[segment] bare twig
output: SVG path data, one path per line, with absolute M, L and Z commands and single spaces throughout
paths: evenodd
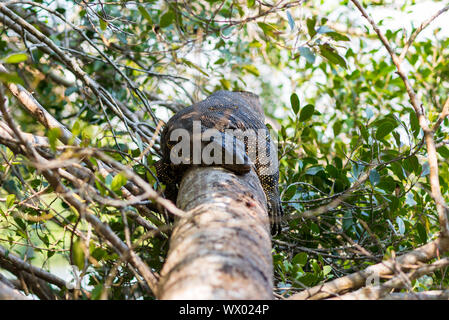
M 440 10 L 435 14 L 431 17 L 422 23 L 421 24 L 412 34 L 405 45 L 398 59 L 399 63 L 401 63 L 405 57 L 410 47 L 413 43 L 420 32 L 424 29 L 434 20 L 443 13 L 447 11 L 449 9 L 449 5 Z

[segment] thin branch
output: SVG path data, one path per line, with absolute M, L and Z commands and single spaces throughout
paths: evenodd
M 121 256 L 124 256 L 124 260 L 129 261 L 139 272 L 143 277 L 154 294 L 157 294 L 157 277 L 141 259 L 111 230 L 109 226 L 105 224 L 88 209 L 88 204 L 81 201 L 61 183 L 60 179 L 54 171 L 45 169 L 41 172 L 54 189 L 56 193 L 59 193 L 67 203 L 71 205 L 77 210 L 81 217 L 87 220 L 101 236 L 103 236 Z M 39 155 L 32 145 L 27 142 L 23 139 L 14 122 L 10 117 L 5 108 L 4 103 L 4 97 L 0 93 L 0 110 L 9 126 L 26 149 L 28 156 L 32 162 L 45 167 L 45 163 L 48 161 Z M 151 192 L 156 193 L 153 189 Z
M 74 137 L 70 131 L 50 114 L 29 92 L 20 85 L 12 83 L 5 83 L 5 85 L 9 90 L 18 100 L 25 109 L 35 118 L 48 129 L 58 128 L 61 132 L 60 139 L 63 143 L 68 144 L 71 142 L 72 144 L 79 145 L 80 141 L 78 138 Z M 8 73 L 8 70 L 0 63 L 0 72 Z
M 449 99 L 448 97 L 439 116 L 436 123 L 434 125 L 432 129 L 433 132 L 437 132 L 436 131 L 444 120 L 449 114 Z
M 12 253 L 7 250 L 2 246 L 0 246 L 0 261 L 6 261 L 14 265 L 18 270 L 22 270 L 27 272 L 49 283 L 53 284 L 62 289 L 66 287 L 66 282 L 62 279 L 40 268 L 34 266 L 24 261 L 18 257 L 13 253 Z
M 374 286 L 369 286 L 347 294 L 337 297 L 329 299 L 331 300 L 378 300 L 382 298 L 388 294 L 392 289 L 399 289 L 404 287 L 406 283 L 418 278 L 424 275 L 435 272 L 435 271 L 449 266 L 449 258 L 444 258 L 433 263 L 429 265 L 425 265 L 417 268 L 404 277 L 398 275 L 384 283 L 380 285 Z
M 26 296 L 25 296 L 18 291 L 4 284 L 5 283 L 0 282 L 0 300 L 30 300 L 32 299 Z
M 449 237 L 449 208 L 444 199 L 441 193 L 439 177 L 438 159 L 434 139 L 434 131 L 429 128 L 427 119 L 424 114 L 424 110 L 419 102 L 407 76 L 401 66 L 401 62 L 391 47 L 387 39 L 380 30 L 377 25 L 357 0 L 351 0 L 361 13 L 370 23 L 381 41 L 389 53 L 398 73 L 404 84 L 411 103 L 418 118 L 420 126 L 423 130 L 427 149 L 430 172 L 430 176 L 429 178 L 431 187 L 432 197 L 435 201 L 438 214 L 441 231 L 441 235 L 445 237 Z
M 399 63 L 403 63 L 402 62 L 410 47 L 413 43 L 420 32 L 424 29 L 434 20 L 443 13 L 447 11 L 449 9 L 449 5 L 440 10 L 435 14 L 427 20 L 422 23 L 421 24 L 413 33 L 408 40 L 403 49 L 399 57 Z
M 414 265 L 420 262 L 426 262 L 438 256 L 441 252 L 445 252 L 449 250 L 449 239 L 445 238 L 439 238 L 397 258 L 394 260 L 387 260 L 375 265 L 370 266 L 367 268 L 358 272 L 339 278 L 329 282 L 312 287 L 291 296 L 289 299 L 302 300 L 308 299 L 315 300 L 322 299 L 334 296 L 351 289 L 359 288 L 366 285 L 367 279 L 375 277 L 382 277 L 393 274 L 395 265 L 404 266 Z

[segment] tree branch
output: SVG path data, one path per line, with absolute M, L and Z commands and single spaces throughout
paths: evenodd
M 382 33 L 372 18 L 368 14 L 357 0 L 351 0 L 361 13 L 370 23 L 381 41 L 389 53 L 398 73 L 404 84 L 411 103 L 418 118 L 420 126 L 423 130 L 427 148 L 429 166 L 430 168 L 430 181 L 432 196 L 436 204 L 442 236 L 449 237 L 449 209 L 441 193 L 439 180 L 438 165 L 438 159 L 434 139 L 434 131 L 429 128 L 427 119 L 424 114 L 424 110 L 419 102 L 406 74 L 402 69 L 400 60 L 394 52 L 385 36 Z
M 373 277 L 381 277 L 393 274 L 395 265 L 404 266 L 414 265 L 420 262 L 426 262 L 436 257 L 442 252 L 447 252 L 449 249 L 449 239 L 442 237 L 410 252 L 396 258 L 396 260 L 388 260 L 372 266 L 360 271 L 311 288 L 305 290 L 291 296 L 289 299 L 306 300 L 306 299 L 315 300 L 327 298 L 352 289 L 356 289 L 365 285 L 368 278 Z

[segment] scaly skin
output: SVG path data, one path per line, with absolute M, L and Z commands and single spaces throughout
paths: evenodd
M 243 174 L 249 172 L 253 163 L 267 198 L 267 205 L 271 223 L 272 235 L 280 233 L 280 218 L 283 213 L 278 190 L 279 171 L 277 159 L 277 152 L 271 139 L 269 132 L 264 123 L 265 117 L 257 95 L 247 92 L 217 91 L 206 99 L 182 110 L 175 114 L 163 128 L 161 136 L 161 143 L 162 159 L 155 163 L 158 179 L 166 185 L 165 196 L 175 202 L 177 197 L 178 187 L 184 173 L 191 164 L 173 164 L 170 159 L 170 150 L 178 142 L 169 140 L 170 134 L 177 129 L 184 129 L 191 133 L 193 129 L 193 121 L 201 121 L 201 132 L 210 129 L 216 129 L 223 134 L 226 129 L 254 130 L 263 129 L 269 153 L 269 161 L 273 165 L 272 169 L 260 162 L 257 152 L 257 145 L 253 145 L 249 139 L 240 139 L 244 144 L 247 157 L 245 163 L 222 164 L 218 165 L 237 174 Z M 223 150 L 235 154 L 229 147 L 222 145 Z M 201 146 L 204 147 L 204 141 Z

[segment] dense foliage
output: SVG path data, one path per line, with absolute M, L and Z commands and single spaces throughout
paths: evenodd
M 267 123 L 278 136 L 282 200 L 286 212 L 282 234 L 273 239 L 276 294 L 286 296 L 328 280 L 338 278 L 418 247 L 438 237 L 440 228 L 437 210 L 430 189 L 428 155 L 423 133 L 402 79 L 377 35 L 351 2 L 315 1 L 206 0 L 184 1 L 42 1 L 14 1 L 0 10 L 0 58 L 8 73 L 0 73 L 2 82 L 21 84 L 56 119 L 72 133 L 73 137 L 63 140 L 61 129 L 41 122 L 8 91 L 4 90 L 10 115 L 23 132 L 47 137 L 48 147 L 35 145 L 65 190 L 61 193 L 44 173 L 46 167 L 32 160 L 29 150 L 3 138 L 0 142 L 0 246 L 31 264 L 70 279 L 80 289 L 78 298 L 153 298 L 152 294 L 134 265 L 128 263 L 104 234 L 99 234 L 76 205 L 63 194 L 68 192 L 92 214 L 96 215 L 156 273 L 160 271 L 167 253 L 170 224 L 157 201 L 144 200 L 132 201 L 122 187 L 138 180 L 123 168 L 130 168 L 160 193 L 164 188 L 156 180 L 152 165 L 159 157 L 159 133 L 161 122 L 177 111 L 219 89 L 252 91 L 260 96 L 267 115 Z M 446 101 L 449 76 L 449 38 L 446 30 L 435 29 L 426 36 L 419 35 L 401 59 L 406 72 L 431 124 L 436 122 Z M 449 198 L 449 122 L 447 117 L 433 134 L 438 154 L 440 191 L 447 202 Z M 436 13 L 432 12 L 412 25 L 391 30 L 387 14 L 378 24 L 394 51 L 400 54 L 417 25 Z M 448 288 L 444 269 L 412 281 L 406 289 L 417 291 Z M 367 11 L 374 12 L 381 7 L 393 16 L 414 8 L 414 1 L 365 1 Z M 52 294 L 63 297 L 67 289 L 52 283 Z M 30 25 L 4 21 L 12 17 L 5 7 Z M 76 176 L 76 171 L 62 169 L 72 165 L 79 170 L 88 167 L 90 174 Z M 104 175 L 104 165 L 112 170 Z M 41 298 L 47 295 L 31 290 Z

